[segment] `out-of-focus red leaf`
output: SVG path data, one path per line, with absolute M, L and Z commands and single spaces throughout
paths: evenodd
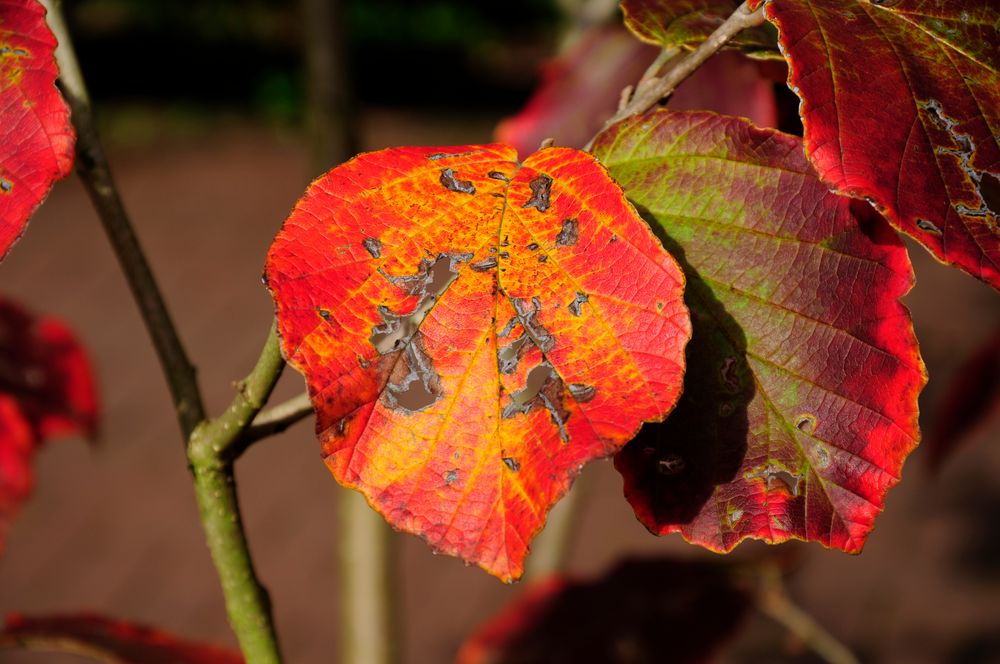
M 0 553 L 3 550 L 8 528 L 20 505 L 30 493 L 32 485 L 32 460 L 37 439 L 32 429 L 15 400 L 9 396 L 0 394 Z
M 45 22 L 45 8 L 36 0 L 0 0 L 0 261 L 21 235 L 30 216 L 48 193 L 53 183 L 68 174 L 72 168 L 74 139 L 68 108 L 55 86 L 58 71 L 54 56 L 56 41 Z
M 674 413 L 662 426 L 649 425 L 615 460 L 625 479 L 626 495 L 643 524 L 656 533 L 681 532 L 688 540 L 725 552 L 748 536 L 778 543 L 791 538 L 813 540 L 852 552 L 860 551 L 890 487 L 897 483 L 905 457 L 918 444 L 917 397 L 926 379 L 908 311 L 898 300 L 913 284 L 910 262 L 898 237 L 866 203 L 829 193 L 804 156 L 801 139 L 715 114 L 659 112 L 620 123 L 598 137 L 594 150 L 640 210 L 663 230 L 662 240 L 684 267 L 693 326 L 684 393 Z
M 291 365 L 306 375 L 326 462 L 340 483 L 360 490 L 394 527 L 421 535 L 435 548 L 477 564 L 505 581 L 519 578 L 529 542 L 585 463 L 617 452 L 644 422 L 662 419 L 676 403 L 682 380 L 685 347 L 690 331 L 680 270 L 593 155 L 569 148 L 548 148 L 518 163 L 513 147 L 496 144 L 440 148 L 400 148 L 364 154 L 317 179 L 289 217 L 267 255 L 266 277 L 276 305 L 283 350 Z
M 575 664 L 589 662 L 669 662 L 673 664 L 696 664 L 709 661 L 751 608 L 752 595 L 728 568 L 719 565 L 661 560 L 624 562 L 603 578 L 595 581 L 572 580 L 556 577 L 529 586 L 520 597 L 478 629 L 460 650 L 455 664 Z
M 657 55 L 658 49 L 637 41 L 619 26 L 603 26 L 589 31 L 564 54 L 544 65 L 540 86 L 522 110 L 499 124 L 495 133 L 498 141 L 513 144 L 522 155 L 534 151 L 545 138 L 553 138 L 556 145 L 582 148 L 615 112 L 622 88 L 635 84 Z M 763 63 L 750 61 L 736 53 L 727 51 L 718 54 L 697 71 L 676 90 L 670 101 L 670 108 L 714 111 L 748 117 L 762 126 L 773 126 L 777 120 L 773 86 L 757 67 Z
M 959 446 L 970 438 L 975 431 L 995 418 L 1000 412 L 1000 328 L 989 339 L 963 362 L 955 378 L 948 388 L 937 416 L 938 420 L 926 442 L 928 449 L 928 462 L 935 470 Z
M 513 145 L 520 154 L 531 154 L 545 138 L 553 138 L 556 145 L 582 148 L 615 112 L 622 89 L 628 85 L 635 84 L 660 50 L 638 41 L 620 26 L 602 26 L 588 31 L 563 54 L 543 65 L 539 87 L 521 111 L 498 125 L 495 135 L 497 141 Z
M 40 440 L 54 436 L 78 433 L 93 438 L 97 432 L 98 396 L 92 367 L 82 347 L 63 322 L 50 317 L 35 317 L 10 300 L 0 297 L 0 392 L 14 398 Z
M 52 651 L 73 652 L 128 664 L 241 664 L 244 660 L 237 652 L 183 640 L 160 630 L 117 620 L 94 614 L 83 613 L 60 615 L 38 616 L 9 615 L 6 619 L 6 628 L 0 636 L 0 640 L 8 643 L 29 645 L 34 648 L 42 649 L 51 644 Z
M 732 14 L 740 4 L 742 0 L 622 0 L 621 5 L 626 25 L 640 40 L 663 47 L 682 47 L 693 50 L 702 42 Z M 739 48 L 756 57 L 765 58 L 781 58 L 773 31 L 766 26 L 758 26 L 741 31 L 729 41 L 729 46 Z
M 895 227 L 915 238 L 941 259 L 1000 289 L 1000 39 L 997 0 L 767 0 L 764 12 L 777 27 L 790 67 L 789 86 L 800 96 L 806 151 L 823 179 L 845 194 L 872 200 Z
M 734 51 L 722 51 L 711 58 L 690 77 L 679 86 L 668 102 L 668 108 L 675 110 L 707 110 L 729 115 L 746 117 L 759 126 L 774 127 L 778 121 L 777 107 L 773 83 L 764 75 L 761 66 L 772 64 L 755 62 Z
M 7 529 L 19 505 L 29 495 L 32 484 L 32 461 L 36 448 L 50 436 L 79 433 L 94 438 L 97 427 L 97 392 L 90 363 L 78 342 L 64 324 L 52 318 L 36 318 L 11 301 L 0 297 L 0 552 L 4 546 Z

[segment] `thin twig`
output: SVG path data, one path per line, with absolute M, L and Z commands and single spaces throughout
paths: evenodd
M 304 393 L 291 399 L 260 412 L 243 434 L 240 442 L 246 447 L 260 439 L 272 436 L 283 432 L 295 424 L 313 414 L 314 410 L 308 394 Z
M 273 323 L 268 338 L 253 370 L 239 386 L 238 392 L 228 409 L 219 417 L 198 426 L 192 435 L 188 445 L 188 458 L 195 481 L 195 490 L 206 539 L 223 589 L 228 617 L 248 664 L 274 664 L 282 661 L 273 622 L 269 597 L 256 575 L 243 528 L 233 472 L 233 465 L 240 436 L 266 402 L 285 364 L 281 356 L 276 328 Z
M 791 600 L 782 581 L 780 570 L 775 566 L 768 566 L 762 572 L 757 600 L 759 610 L 777 622 L 797 637 L 818 656 L 830 664 L 859 664 L 859 661 L 849 649 L 828 632 L 810 615 Z
M 197 382 L 195 368 L 189 360 L 123 204 L 110 170 L 93 116 L 91 104 L 58 0 L 42 0 L 48 12 L 48 22 L 59 42 L 56 52 L 63 92 L 72 112 L 72 121 L 77 133 L 76 156 L 76 169 L 90 197 L 117 257 L 152 341 L 169 386 L 179 423 L 186 440 L 206 415 Z
M 765 20 L 762 7 L 751 11 L 744 2 L 703 42 L 692 52 L 679 60 L 662 75 L 648 80 L 647 84 L 638 86 L 629 103 L 613 115 L 604 125 L 601 131 L 626 118 L 646 112 L 664 98 L 670 95 L 674 90 L 706 61 L 742 30 L 762 24 Z M 596 136 L 588 142 L 585 149 L 590 150 Z

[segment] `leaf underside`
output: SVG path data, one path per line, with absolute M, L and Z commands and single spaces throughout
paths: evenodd
M 55 39 L 45 22 L 45 9 L 35 0 L 0 0 L 0 261 L 23 232 L 29 218 L 48 193 L 53 183 L 70 172 L 73 161 L 74 134 L 70 122 L 69 110 L 55 86 L 58 70 L 54 59 Z
M 1000 289 L 1000 13 L 994 0 L 885 0 L 875 3 L 864 0 L 768 0 L 765 14 L 777 27 L 790 68 L 788 83 L 800 98 L 807 153 L 823 179 L 844 193 L 873 201 L 895 227 L 918 240 L 940 260 L 953 265 Z
M 917 396 L 926 379 L 908 312 L 898 300 L 912 286 L 911 264 L 897 236 L 866 203 L 831 194 L 805 159 L 799 139 L 721 115 L 662 111 L 618 124 L 599 137 L 594 150 L 642 213 L 662 229 L 663 240 L 685 270 L 693 328 L 684 394 L 672 416 L 660 426 L 649 426 L 615 458 L 629 499 L 642 523 L 655 533 L 681 532 L 688 540 L 724 552 L 749 536 L 776 543 L 792 538 L 812 540 L 853 552 L 860 550 L 888 491 L 898 480 L 904 458 L 918 444 Z
M 328 466 L 340 483 L 360 490 L 393 527 L 423 536 L 433 548 L 473 562 L 506 581 L 519 577 L 529 541 L 541 527 L 547 512 L 587 461 L 617 452 L 645 421 L 662 419 L 676 402 L 682 380 L 683 350 L 690 333 L 680 270 L 590 154 L 566 148 L 546 148 L 519 164 L 513 147 L 498 144 L 440 148 L 399 148 L 361 155 L 315 181 L 288 219 L 269 252 L 265 277 L 274 298 L 285 357 L 306 377 L 317 415 L 317 430 Z

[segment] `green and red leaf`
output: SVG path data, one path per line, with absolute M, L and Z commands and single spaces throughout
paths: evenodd
M 620 123 L 598 137 L 594 150 L 639 209 L 662 229 L 664 242 L 684 268 L 693 326 L 684 396 L 666 423 L 647 427 L 615 460 L 626 481 L 626 495 L 643 524 L 655 533 L 681 532 L 688 540 L 725 552 L 749 536 L 777 543 L 792 538 L 813 540 L 851 552 L 860 550 L 889 489 L 898 481 L 905 456 L 918 444 L 917 397 L 926 379 L 909 315 L 899 299 L 912 285 L 912 268 L 899 238 L 866 203 L 830 193 L 807 162 L 798 138 L 715 114 L 659 112 Z
M 574 664 L 582 662 L 669 662 L 673 664 L 697 664 L 710 661 L 728 636 L 734 633 L 752 606 L 752 593 L 731 569 L 720 565 L 664 560 L 635 560 L 623 562 L 601 579 L 587 581 L 554 577 L 528 586 L 519 598 L 483 625 L 462 645 L 455 664 Z
M 766 17 L 777 26 L 783 50 L 790 63 L 789 85 L 800 97 L 807 153 L 823 179 L 844 193 L 873 201 L 895 227 L 917 239 L 942 261 L 952 264 L 1000 289 L 1000 20 L 995 0 L 770 0 L 765 3 Z
M 0 643 L 18 644 L 30 649 L 72 653 L 123 664 L 242 664 L 243 658 L 236 652 L 208 645 L 182 640 L 161 630 L 87 613 L 39 616 L 7 615 L 5 629 L 0 635 Z
M 0 0 L 0 261 L 22 234 L 30 216 L 47 195 L 53 183 L 70 172 L 73 161 L 74 134 L 70 122 L 69 110 L 55 86 L 58 71 L 54 56 L 56 41 L 45 21 L 45 8 L 35 0 Z
M 498 144 L 440 148 L 399 148 L 361 155 L 315 181 L 291 214 L 269 251 L 265 276 L 275 301 L 283 351 L 290 364 L 306 376 L 326 461 L 338 482 L 361 491 L 394 527 L 421 535 L 434 548 L 476 563 L 506 581 L 520 576 L 529 541 L 541 528 L 547 512 L 587 461 L 617 452 L 645 421 L 662 419 L 678 400 L 690 323 L 682 301 L 683 275 L 593 156 L 570 148 L 548 148 L 519 163 L 512 147 Z
M 717 29 L 741 4 L 741 0 L 623 0 L 621 4 L 625 25 L 640 40 L 666 48 L 675 47 L 694 49 Z M 755 57 L 766 58 L 781 58 L 773 31 L 765 25 L 744 30 L 730 40 L 729 44 Z

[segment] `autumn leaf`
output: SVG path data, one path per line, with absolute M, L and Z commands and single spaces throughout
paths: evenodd
M 635 83 L 657 56 L 658 49 L 638 41 L 620 26 L 600 26 L 585 33 L 563 53 L 542 65 L 539 86 L 523 108 L 514 116 L 504 119 L 497 127 L 495 135 L 497 141 L 512 144 L 520 153 L 529 153 L 537 148 L 544 139 L 551 138 L 560 146 L 583 147 L 615 112 L 622 88 Z
M 753 595 L 731 570 L 721 565 L 665 560 L 632 560 L 623 562 L 604 577 L 593 581 L 554 577 L 528 586 L 520 597 L 482 626 L 462 645 L 455 664 L 573 664 L 581 662 L 669 662 L 673 664 L 696 664 L 709 661 L 752 608 Z
M 728 18 L 741 4 L 740 0 L 622 0 L 621 5 L 626 26 L 639 40 L 666 48 L 675 47 L 694 49 Z M 769 59 L 781 58 L 773 31 L 765 25 L 744 30 L 728 42 L 754 57 Z
M 497 141 L 511 144 L 520 152 L 531 152 L 550 137 L 557 146 L 583 147 L 615 112 L 622 89 L 636 83 L 658 54 L 658 49 L 637 41 L 621 27 L 600 26 L 587 32 L 563 54 L 543 66 L 541 84 L 526 104 L 517 114 L 502 121 L 495 131 Z M 723 51 L 713 57 L 682 83 L 671 97 L 669 106 L 676 109 L 709 110 L 736 115 L 745 115 L 761 125 L 772 126 L 778 121 L 773 84 L 758 71 L 759 62 L 752 61 L 735 52 Z
M 0 551 L 2 551 L 10 524 L 20 505 L 29 496 L 32 486 L 32 465 L 36 449 L 50 436 L 79 433 L 94 438 L 97 428 L 98 400 L 92 369 L 84 351 L 67 327 L 56 319 L 35 317 L 11 301 L 0 298 Z
M 937 469 L 951 453 L 994 419 L 1000 411 L 1000 329 L 996 329 L 983 344 L 962 361 L 955 378 L 949 383 L 926 444 L 928 451 L 927 460 L 932 469 Z
M 807 153 L 823 179 L 845 194 L 872 200 L 895 227 L 918 240 L 940 260 L 954 265 L 1000 289 L 1000 50 L 1000 13 L 992 0 L 771 0 L 765 6 L 766 17 L 778 27 L 780 40 L 790 64 L 789 85 L 800 97 Z
M 814 174 L 798 138 L 715 114 L 659 112 L 615 125 L 596 140 L 595 152 L 641 211 L 661 228 L 663 241 L 684 268 L 694 332 L 688 352 L 689 367 L 683 397 L 666 424 L 648 427 L 615 458 L 629 499 L 642 523 L 655 533 L 681 532 L 688 540 L 725 552 L 749 536 L 775 543 L 792 538 L 814 540 L 852 552 L 860 550 L 888 491 L 898 480 L 904 458 L 918 444 L 917 396 L 926 379 L 908 312 L 898 300 L 913 284 L 909 260 L 897 236 L 866 203 L 832 194 Z
M 442 148 L 399 148 L 361 155 L 315 181 L 289 217 L 269 251 L 265 276 L 275 301 L 282 348 L 290 364 L 305 375 L 317 414 L 317 430 L 328 466 L 341 484 L 360 490 L 394 527 L 423 536 L 433 548 L 473 562 L 506 581 L 520 576 L 529 541 L 542 526 L 547 510 L 564 493 L 585 462 L 617 452 L 645 421 L 662 419 L 676 403 L 683 374 L 683 349 L 690 334 L 681 272 L 592 155 L 565 147 L 541 150 L 520 164 L 512 147 L 498 144 Z
M 53 183 L 70 172 L 73 161 L 74 134 L 70 122 L 69 110 L 55 86 L 58 71 L 54 56 L 56 41 L 45 22 L 45 8 L 35 0 L 0 0 L 0 261 L 21 235 L 30 216 L 47 195 Z
M 0 645 L 28 647 L 34 650 L 45 650 L 78 654 L 105 661 L 112 661 L 124 664 L 241 664 L 244 660 L 238 653 L 212 646 L 185 641 L 163 631 L 94 614 L 82 613 L 39 616 L 7 615 L 5 629 L 0 635 Z

